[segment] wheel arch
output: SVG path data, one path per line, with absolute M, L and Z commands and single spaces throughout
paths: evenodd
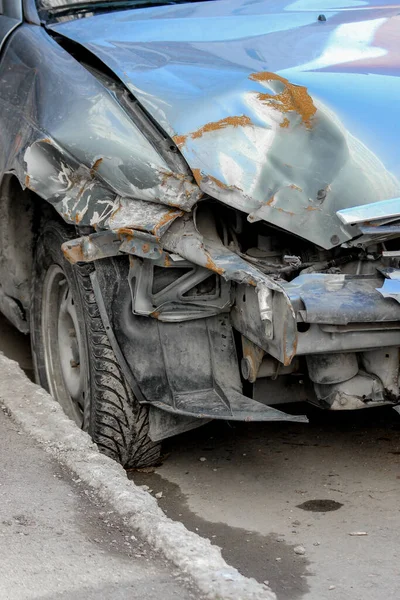
M 35 244 L 40 228 L 40 224 L 43 218 L 48 217 L 62 221 L 56 210 L 47 202 L 31 191 L 23 187 L 15 174 L 9 173 L 3 176 L 0 185 L 0 309 L 11 322 L 21 331 L 27 333 L 29 329 L 29 311 L 31 296 L 32 267 Z

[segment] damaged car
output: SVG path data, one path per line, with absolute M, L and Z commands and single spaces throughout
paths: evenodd
M 397 100 L 400 96 L 399 18 L 398 5 L 388 1 L 286 0 L 1 0 L 0 14 L 0 310 L 19 330 L 31 335 L 36 380 L 61 404 L 67 415 L 92 436 L 99 449 L 128 467 L 143 467 L 159 461 L 161 440 L 215 419 L 246 421 L 306 421 L 305 415 L 287 413 L 285 403 L 304 400 L 331 412 L 399 404 L 400 309 L 400 124 Z

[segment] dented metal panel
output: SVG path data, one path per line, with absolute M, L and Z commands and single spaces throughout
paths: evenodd
M 394 302 L 387 302 L 376 290 L 377 286 L 382 283 L 382 279 L 375 276 L 347 276 L 343 274 L 322 274 L 314 273 L 310 275 L 301 275 L 284 286 L 289 296 L 294 299 L 300 297 L 304 305 L 303 318 L 305 322 L 312 323 L 346 325 L 350 323 L 372 323 L 376 324 L 385 322 L 394 323 L 400 321 L 400 306 Z M 392 280 L 386 280 L 386 286 Z M 400 289 L 398 280 L 397 284 Z
M 12 36 L 0 63 L 0 176 L 14 173 L 36 207 L 38 196 L 51 204 L 66 222 L 76 226 L 77 237 L 62 244 L 65 257 L 72 263 L 96 261 L 92 282 L 109 339 L 139 401 L 175 414 L 205 419 L 301 420 L 244 397 L 234 330 L 243 335 L 241 373 L 248 382 L 283 375 L 301 387 L 304 362 L 294 357 L 316 353 L 321 377 L 314 381 L 318 403 L 338 409 L 344 397 L 347 407 L 398 400 L 398 371 L 372 348 L 386 347 L 396 357 L 400 319 L 397 277 L 399 250 L 392 242 L 399 234 L 400 160 L 398 107 L 391 99 L 399 97 L 399 50 L 387 39 L 398 27 L 398 6 L 351 2 L 342 10 L 324 1 L 316 13 L 301 0 L 291 5 L 283 0 L 221 0 L 69 18 L 41 27 L 25 23 Z M 354 368 L 345 382 L 331 353 L 349 353 Z M 18 322 L 18 304 L 4 288 L 0 304 Z M 31 245 L 38 231 L 36 223 L 28 230 Z M 326 381 L 329 364 L 339 379 Z M 326 9 L 326 21 L 317 18 Z
M 170 222 L 184 210 L 189 210 L 202 194 L 191 176 L 183 171 L 174 171 L 160 155 L 115 96 L 86 69 L 56 43 L 41 27 L 24 25 L 12 35 L 7 51 L 0 64 L 0 140 L 2 151 L 0 158 L 0 173 L 15 172 L 23 186 L 32 190 L 52 204 L 67 222 L 100 228 L 118 228 L 137 224 L 139 229 L 154 229 L 154 235 L 161 235 Z M 143 202 L 160 204 L 160 212 L 154 206 L 146 211 Z M 133 211 L 130 202 L 140 202 Z
M 163 254 L 162 249 L 158 244 L 149 241 L 137 236 L 135 230 L 125 229 L 117 232 L 105 231 L 93 234 L 65 242 L 62 246 L 63 253 L 67 260 L 73 264 L 80 262 L 90 262 L 108 257 L 116 256 L 123 253 L 132 254 L 152 260 L 159 260 Z
M 75 41 L 91 51 L 113 70 L 155 119 L 174 139 L 190 166 L 200 189 L 223 202 L 246 212 L 250 221 L 263 219 L 326 248 L 335 247 L 358 234 L 357 228 L 346 225 L 336 215 L 337 211 L 400 196 L 399 123 L 397 103 L 387 100 L 400 96 L 399 63 L 399 44 L 395 43 L 399 21 L 397 5 L 379 1 L 362 3 L 351 0 L 342 8 L 330 0 L 323 0 L 314 11 L 307 2 L 221 0 L 208 2 L 126 11 L 60 23 L 51 27 L 54 31 Z M 326 21 L 317 20 L 322 11 Z

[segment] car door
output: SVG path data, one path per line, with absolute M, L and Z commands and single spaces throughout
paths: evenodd
M 22 23 L 22 0 L 0 0 L 0 51 L 3 46 L 7 38 L 10 34 L 18 25 Z

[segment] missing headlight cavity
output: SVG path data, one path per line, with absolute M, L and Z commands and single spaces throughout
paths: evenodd
M 184 321 L 212 316 L 229 311 L 231 305 L 230 288 L 230 283 L 222 280 L 218 275 L 210 274 L 209 270 L 184 260 L 174 262 L 170 259 L 165 262 L 163 267 L 149 260 L 131 259 L 129 275 L 129 280 L 132 293 L 132 308 L 135 315 L 148 315 L 162 321 Z
M 164 268 L 156 266 L 153 269 L 153 275 L 152 294 L 157 294 L 164 290 L 178 281 L 182 277 L 188 273 L 192 272 L 194 268 L 190 267 L 184 268 L 185 267 Z

